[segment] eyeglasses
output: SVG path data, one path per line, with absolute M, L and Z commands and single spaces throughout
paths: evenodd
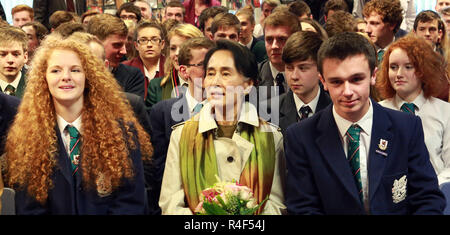
M 121 15 L 120 18 L 124 20 L 128 20 L 126 19 L 131 20 L 135 20 L 138 18 L 134 15 Z
M 197 64 L 186 64 L 185 66 L 201 67 L 204 65 L 203 62 L 201 62 Z
M 154 38 L 149 39 L 145 38 L 142 38 L 137 40 L 138 44 L 145 45 L 147 45 L 150 41 L 153 44 L 159 44 L 162 40 L 162 39 L 154 37 Z

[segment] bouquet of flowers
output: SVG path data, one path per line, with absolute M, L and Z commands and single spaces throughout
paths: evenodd
M 251 189 L 243 185 L 241 185 L 236 182 L 219 182 L 214 184 L 212 188 L 208 188 L 202 191 L 202 195 L 200 197 L 200 202 L 196 208 L 195 211 L 197 215 L 253 215 L 263 204 L 267 199 L 267 198 L 258 204 L 252 193 Z

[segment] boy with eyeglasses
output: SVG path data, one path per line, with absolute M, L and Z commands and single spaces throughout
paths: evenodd
M 143 21 L 136 28 L 134 37 L 135 39 L 134 45 L 139 55 L 130 60 L 123 62 L 123 64 L 135 67 L 140 69 L 145 76 L 145 89 L 144 100 L 147 96 L 148 84 L 153 78 L 160 77 L 164 77 L 164 66 L 165 58 L 162 52 L 165 45 L 165 41 L 163 37 L 163 31 L 162 27 L 159 23 L 152 21 L 153 22 Z
M 158 201 L 160 197 L 161 185 L 165 166 L 165 162 L 173 126 L 187 120 L 194 115 L 199 112 L 205 102 L 203 94 L 205 69 L 204 71 L 203 61 L 208 50 L 214 47 L 215 43 L 205 37 L 198 37 L 189 39 L 181 45 L 178 60 L 180 67 L 180 72 L 184 78 L 188 81 L 188 90 L 179 97 L 160 101 L 152 107 L 150 114 L 150 122 L 152 126 L 152 144 L 154 148 L 154 153 L 152 158 L 153 164 L 151 171 L 152 189 L 149 193 L 149 208 L 152 214 L 161 214 L 161 210 L 158 205 Z

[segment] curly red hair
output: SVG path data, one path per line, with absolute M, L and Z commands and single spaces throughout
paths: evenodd
M 400 48 L 406 52 L 410 61 L 413 65 L 418 79 L 421 81 L 423 93 L 425 97 L 435 96 L 438 95 L 445 81 L 446 72 L 444 59 L 437 53 L 431 47 L 423 38 L 418 37 L 413 34 L 408 34 L 408 35 L 392 43 L 386 51 L 377 74 L 376 87 L 382 98 L 384 99 L 393 97 L 396 93 L 391 84 L 389 78 L 389 57 L 393 50 Z
M 7 176 L 8 182 L 12 187 L 24 189 L 39 202 L 44 204 L 48 196 L 48 192 L 53 186 L 51 176 L 55 169 L 58 149 L 56 126 L 56 115 L 52 97 L 46 81 L 47 60 L 54 50 L 60 49 L 73 51 L 78 55 L 84 69 L 86 80 L 82 113 L 82 122 L 83 132 L 81 137 L 82 145 L 81 150 L 82 154 L 81 163 L 83 183 L 87 188 L 96 189 L 96 181 L 107 179 L 107 183 L 110 189 L 114 190 L 119 187 L 123 178 L 132 178 L 134 174 L 131 160 L 129 156 L 129 150 L 139 148 L 144 160 L 149 160 L 153 152 L 149 137 L 137 120 L 124 94 L 115 79 L 103 64 L 91 51 L 86 45 L 69 39 L 54 38 L 50 37 L 44 42 L 33 58 L 31 69 L 28 74 L 27 87 L 16 117 L 8 135 L 5 148 L 6 152 Z

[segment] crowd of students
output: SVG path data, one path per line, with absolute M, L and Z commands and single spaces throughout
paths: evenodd
M 257 203 L 263 203 L 256 214 L 442 214 L 447 202 L 439 187 L 450 181 L 450 79 L 449 75 L 450 43 L 449 38 L 450 0 L 436 0 L 436 9 L 415 13 L 413 1 L 387 0 L 355 1 L 334 0 L 310 2 L 298 0 L 282 4 L 277 0 L 264 0 L 261 5 L 262 16 L 256 21 L 253 7 L 248 5 L 233 13 L 214 0 L 169 1 L 164 8 L 161 19 L 153 15 L 151 5 L 144 0 L 121 3 L 115 15 L 88 9 L 91 1 L 33 1 L 33 8 L 21 4 L 12 9 L 13 26 L 1 21 L 0 30 L 0 197 L 4 186 L 15 190 L 15 210 L 17 214 L 196 214 L 202 192 L 219 181 L 229 182 L 236 181 L 252 190 Z

